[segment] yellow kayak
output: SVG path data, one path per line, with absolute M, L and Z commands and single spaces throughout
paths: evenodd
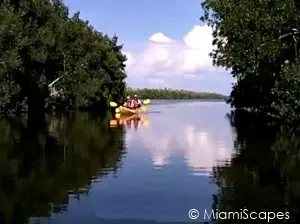
M 109 104 L 111 107 L 115 108 L 115 112 L 119 114 L 128 115 L 138 114 L 145 113 L 147 110 L 150 103 L 150 99 L 147 99 L 143 101 L 143 106 L 137 109 L 130 109 L 123 106 L 119 106 L 119 104 L 115 102 L 110 102 Z
M 147 111 L 147 107 L 143 106 L 140 108 L 135 109 L 131 109 L 121 106 L 119 107 L 118 108 L 118 113 L 126 115 L 130 115 L 144 113 Z

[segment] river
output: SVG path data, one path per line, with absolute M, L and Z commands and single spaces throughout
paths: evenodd
M 0 179 L 1 183 L 0 196 L 0 223 L 39 223 L 44 224 L 61 223 L 99 223 L 104 224 L 131 223 L 189 223 L 210 222 L 208 216 L 204 217 L 205 212 L 226 211 L 240 212 L 242 208 L 250 212 L 270 211 L 274 212 L 288 212 L 296 217 L 300 194 L 298 186 L 299 170 L 297 155 L 298 139 L 291 132 L 275 130 L 263 125 L 261 121 L 242 115 L 231 116 L 229 106 L 222 102 L 157 100 L 152 102 L 148 111 L 139 122 L 128 121 L 123 125 L 111 127 L 109 120 L 113 118 L 95 116 L 85 113 L 47 117 L 45 124 L 29 126 L 23 118 L 13 122 L 1 121 Z M 199 217 L 189 218 L 190 209 L 197 209 L 190 215 Z M 219 221 L 231 223 L 231 219 L 223 220 L 219 217 Z M 252 219 L 256 222 L 266 222 L 266 220 Z M 283 222 L 275 218 L 272 222 Z M 239 219 L 243 222 L 242 214 Z

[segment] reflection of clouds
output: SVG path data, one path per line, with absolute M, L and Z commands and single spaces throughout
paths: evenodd
M 194 127 L 187 127 L 184 131 L 184 138 L 186 141 L 185 155 L 187 160 L 188 166 L 194 170 L 212 171 L 212 167 L 217 165 L 218 163 L 229 160 L 231 157 L 232 152 L 232 148 L 227 148 L 223 142 L 219 141 L 214 141 L 212 137 L 206 132 L 196 131 Z
M 171 154 L 170 142 L 171 138 L 166 138 L 162 135 L 158 134 L 160 132 L 155 132 L 154 129 L 147 129 L 140 128 L 136 131 L 137 130 L 128 130 L 127 128 L 126 137 L 125 136 L 127 148 L 129 150 L 137 149 L 135 150 L 141 150 L 141 149 L 149 151 L 151 155 L 152 164 L 155 168 L 159 168 L 169 163 L 170 154 Z M 134 143 L 140 146 L 142 147 L 133 147 Z
M 125 139 L 126 144 L 130 144 L 130 143 L 134 138 L 134 132 L 131 132 L 126 130 Z
M 172 153 L 171 150 L 172 150 L 170 146 L 171 144 L 171 140 L 170 136 L 166 138 L 165 135 L 161 135 L 159 131 L 157 132 L 153 130 L 155 129 L 145 129 L 143 130 L 139 130 L 139 135 L 136 137 L 139 137 L 142 145 L 144 145 L 146 148 L 151 154 L 152 159 L 152 163 L 155 168 L 159 168 L 169 163 L 169 159 Z
M 199 169 L 203 168 L 204 170 L 208 167 L 212 167 L 212 164 L 214 160 L 214 155 L 213 157 L 214 150 L 212 150 L 214 147 L 207 134 L 208 133 L 202 132 L 196 132 L 194 128 L 193 127 L 189 127 L 184 130 L 184 138 L 186 142 L 186 147 L 185 154 L 188 165 L 192 168 Z
M 156 147 L 152 148 L 151 152 L 152 156 L 152 161 L 154 166 L 157 167 L 161 167 L 169 163 L 170 152 L 169 143 L 170 139 L 166 138 L 163 138 L 160 143 Z M 159 141 L 159 139 L 156 140 Z M 157 147 L 158 146 L 160 147 Z
M 232 155 L 232 141 L 230 129 L 219 130 L 207 128 L 202 130 L 193 125 L 185 125 L 173 123 L 169 125 L 162 125 L 162 121 L 159 121 L 150 128 L 148 129 L 139 129 L 136 133 L 135 139 L 132 138 L 133 132 L 127 132 L 127 139 L 133 142 L 138 139 L 139 144 L 143 145 L 151 153 L 152 159 L 152 163 L 154 167 L 161 167 L 172 162 L 172 157 L 179 152 L 183 157 L 188 167 L 193 174 L 198 175 L 207 175 L 208 172 L 212 171 L 212 167 L 229 160 Z M 221 135 L 217 132 L 222 132 Z M 130 142 L 126 141 L 129 145 Z

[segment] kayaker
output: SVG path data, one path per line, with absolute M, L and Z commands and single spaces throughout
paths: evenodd
M 134 108 L 140 108 L 142 105 L 141 101 L 139 100 L 137 95 L 134 95 Z
M 123 106 L 127 108 L 132 108 L 133 106 L 133 100 L 131 100 L 130 96 L 127 96 L 127 99 Z

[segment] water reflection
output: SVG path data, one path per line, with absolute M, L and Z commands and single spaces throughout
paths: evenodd
M 127 122 L 111 127 L 110 119 L 93 118 L 85 114 L 61 117 L 48 117 L 45 127 L 29 131 L 25 123 L 5 124 L 6 137 L 1 140 L 1 144 L 6 146 L 0 161 L 1 182 L 6 183 L 0 193 L 4 196 L 2 206 L 7 209 L 4 214 L 6 219 L 12 223 L 22 223 L 31 216 L 30 223 L 128 223 L 153 223 L 166 222 L 173 223 L 180 222 L 189 223 L 188 213 L 189 209 L 196 208 L 202 211 L 212 206 L 212 195 L 216 193 L 216 188 L 208 176 L 214 166 L 222 166 L 223 160 L 231 159 L 233 146 L 231 128 L 224 116 L 229 108 L 224 104 L 195 103 L 183 103 L 153 106 L 149 111 L 148 120 L 151 125 L 147 127 L 141 122 L 136 129 L 133 125 L 133 119 L 129 129 Z M 44 207 L 48 207 L 43 214 L 39 211 Z M 152 109 L 161 113 L 150 113 Z M 40 216 L 49 217 L 45 218 L 32 218 Z M 124 158 L 124 146 L 127 150 Z M 18 161 L 25 165 L 18 165 Z
M 212 206 L 211 198 L 216 189 L 214 185 L 210 183 L 210 175 L 213 166 L 231 158 L 233 144 L 232 139 L 231 127 L 225 117 L 228 107 L 224 104 L 207 104 L 203 106 L 202 102 L 193 102 L 192 106 L 188 102 L 184 103 L 152 106 L 149 110 L 148 116 L 151 123 L 150 128 L 126 129 L 126 143 L 127 155 L 123 163 L 122 169 L 118 174 L 117 178 L 108 178 L 100 184 L 94 187 L 93 197 L 96 214 L 105 224 L 107 220 L 115 220 L 115 223 L 148 223 L 145 220 L 154 220 L 150 223 L 162 222 L 175 223 L 180 222 L 189 224 L 188 211 L 192 208 L 198 208 L 200 212 Z M 161 112 L 152 114 L 152 110 Z M 201 216 L 198 221 L 203 221 Z
M 186 142 L 187 142 L 186 155 L 187 162 L 190 169 L 194 170 L 194 174 L 199 175 L 201 174 L 206 175 L 210 174 L 214 166 L 221 163 L 222 164 L 230 161 L 232 155 L 232 151 L 231 144 L 226 143 L 228 140 L 221 139 L 217 140 L 214 139 L 213 132 L 206 132 L 198 130 L 194 126 L 190 126 L 185 129 L 184 134 Z
M 177 157 L 185 158 L 185 162 L 189 169 L 191 174 L 198 175 L 209 175 L 213 167 L 220 163 L 223 163 L 231 159 L 233 146 L 232 137 L 232 131 L 225 118 L 227 107 L 224 103 L 211 106 L 201 102 L 194 102 L 190 108 L 187 102 L 183 107 L 190 113 L 186 116 L 181 112 L 174 110 L 170 113 L 165 109 L 161 114 L 149 114 L 151 124 L 151 128 L 141 130 L 137 133 L 128 131 L 126 136 L 128 148 L 131 148 L 131 144 L 139 143 L 145 145 L 152 156 L 152 164 L 155 169 L 161 169 L 171 163 Z M 201 111 L 201 116 L 192 118 L 194 106 L 198 110 L 197 112 Z
M 52 117 L 47 118 L 46 126 L 28 125 L 22 120 L 11 123 L 2 121 L 0 128 L 1 133 L 0 178 L 1 184 L 0 193 L 1 223 L 26 223 L 30 216 L 30 223 L 153 223 L 165 221 L 170 223 L 190 221 L 187 216 L 188 209 L 196 208 L 200 211 L 211 208 L 217 208 L 221 211 L 239 211 L 243 208 L 254 211 L 290 212 L 290 222 L 297 222 L 299 217 L 300 199 L 299 151 L 300 141 L 300 133 L 284 127 L 277 127 L 268 123 L 264 119 L 237 112 L 229 116 L 232 128 L 224 117 L 229 107 L 223 104 L 203 104 L 194 102 L 193 105 L 181 103 L 154 107 L 153 110 L 161 113 L 149 113 L 148 118 L 152 125 L 146 129 L 142 124 L 136 129 L 121 125 L 110 129 L 109 120 L 100 118 L 93 118 L 84 113 L 76 116 Z M 255 219 L 250 222 L 266 223 L 266 220 Z M 282 223 L 284 220 L 271 220 L 272 223 Z M 232 219 L 216 221 L 232 223 Z M 43 219 L 31 218 L 40 216 L 47 217 Z M 212 180 L 207 176 L 212 171 Z M 124 159 L 124 145 L 127 153 Z M 238 220 L 241 224 L 246 220 Z M 147 222 L 144 220 L 156 220 Z
M 0 180 L 1 184 L 0 193 L 0 223 L 26 223 L 30 222 L 35 223 L 34 219 L 29 217 L 46 217 L 51 216 L 52 212 L 59 213 L 65 212 L 71 199 L 79 200 L 83 195 L 90 194 L 90 185 L 94 179 L 101 180 L 109 173 L 115 173 L 120 166 L 121 160 L 124 156 L 123 141 L 123 129 L 110 129 L 106 118 L 96 118 L 86 114 L 71 115 L 70 116 L 47 117 L 47 122 L 42 122 L 28 123 L 25 119 L 21 119 L 12 123 L 7 121 L 1 121 L 0 129 L 1 133 L 0 143 L 1 147 L 0 152 Z
M 290 127 L 276 126 L 260 117 L 237 111 L 229 116 L 232 125 L 236 130 L 235 149 L 237 153 L 231 161 L 231 165 L 219 165 L 214 168 L 214 182 L 219 186 L 219 191 L 215 198 L 213 207 L 219 209 L 219 211 L 239 211 L 243 208 L 247 208 L 249 211 L 258 212 L 268 211 L 271 212 L 289 212 L 290 220 L 278 219 L 274 219 L 269 222 L 276 223 L 295 223 L 299 220 L 300 192 L 300 177 L 299 173 L 300 163 L 299 151 L 300 147 L 300 135 L 299 131 L 293 131 Z M 250 220 L 251 222 L 260 223 L 266 223 L 263 213 L 261 214 L 262 219 Z M 217 222 L 232 223 L 232 220 L 219 220 Z
M 140 127 L 149 127 L 150 125 L 150 121 L 147 115 L 145 114 L 141 114 L 127 115 L 123 116 L 125 115 L 116 114 L 114 119 L 111 119 L 110 122 L 110 126 L 111 128 L 126 127 L 124 128 L 129 129 L 133 128 L 136 130 Z

